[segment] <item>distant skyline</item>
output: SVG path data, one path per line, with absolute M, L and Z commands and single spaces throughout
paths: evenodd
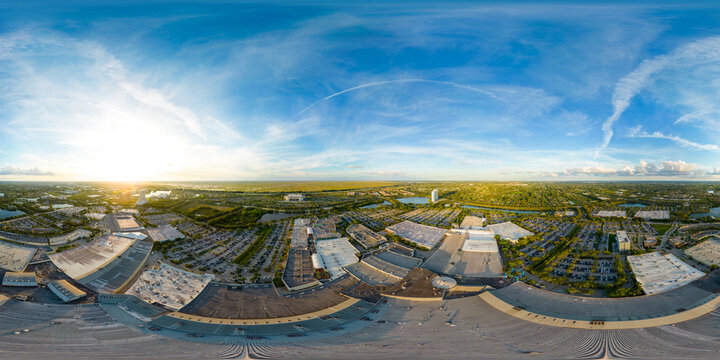
M 369 5 L 322 2 L 115 2 L 45 2 L 0 4 L 0 181 L 27 180 L 115 181 L 410 180 L 510 180 L 527 181 L 620 180 L 625 181 L 720 180 L 720 5 L 712 2 L 611 3 L 454 3 L 404 2 Z

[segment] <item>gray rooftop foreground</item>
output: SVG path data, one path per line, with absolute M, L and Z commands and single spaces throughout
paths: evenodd
M 521 282 L 517 282 L 509 286 L 496 290 L 490 291 L 493 295 L 507 303 L 532 313 L 553 317 L 573 320 L 594 321 L 592 320 L 620 321 L 648 319 L 671 315 L 695 308 L 717 297 L 718 295 L 695 286 L 689 285 L 663 293 L 643 296 L 623 298 L 590 298 L 573 296 L 541 290 Z
M 341 329 L 306 332 L 325 321 L 314 321 L 294 330 L 303 332 L 307 336 L 289 337 L 285 335 L 251 339 L 241 335 L 223 336 L 207 334 L 200 338 L 189 337 L 187 332 L 166 329 L 150 330 L 150 325 L 133 318 L 114 305 L 43 305 L 12 300 L 0 307 L 0 358 L 17 359 L 212 359 L 235 358 L 310 359 L 508 359 L 638 358 L 647 359 L 716 359 L 720 341 L 720 330 L 717 326 L 717 312 L 670 326 L 623 330 L 592 330 L 545 326 L 521 320 L 498 311 L 476 296 L 441 302 L 417 302 L 394 300 L 377 306 L 379 313 L 365 313 L 374 321 L 356 320 L 340 325 Z M 267 333 L 276 330 L 267 328 L 252 333 Z M 211 331 L 226 332 L 217 325 Z
M 343 277 L 320 287 L 288 296 L 279 295 L 271 285 L 234 285 L 212 282 L 191 302 L 181 309 L 181 313 L 210 317 L 230 319 L 260 319 L 296 316 L 316 311 L 342 303 L 347 298 L 337 293 L 358 282 L 351 277 Z
M 127 287 L 128 282 L 136 273 L 144 263 L 152 249 L 152 243 L 144 241 L 135 241 L 126 251 L 111 262 L 105 266 L 90 274 L 78 280 L 79 283 L 99 293 L 112 293 L 124 287 Z

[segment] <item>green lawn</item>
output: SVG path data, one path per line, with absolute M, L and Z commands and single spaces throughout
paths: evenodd
M 653 227 L 658 231 L 659 235 L 662 235 L 666 233 L 671 227 L 671 225 L 669 224 L 652 224 Z
M 211 219 L 208 223 L 213 226 L 225 228 L 243 228 L 255 226 L 258 220 L 269 211 L 255 208 L 239 208 L 224 215 Z

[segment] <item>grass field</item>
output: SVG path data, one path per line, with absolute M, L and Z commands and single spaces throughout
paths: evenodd
M 207 203 L 192 201 L 181 204 L 173 209 L 174 210 L 196 220 L 203 220 L 211 218 L 233 209 L 232 207 L 218 205 L 211 203 Z
M 257 224 L 257 222 L 264 214 L 270 212 L 265 210 L 253 208 L 240 208 L 226 214 L 219 216 L 208 221 L 210 225 L 223 228 L 244 228 L 253 226 Z
M 659 235 L 664 235 L 671 227 L 671 225 L 669 224 L 652 224 L 653 227 L 657 230 Z

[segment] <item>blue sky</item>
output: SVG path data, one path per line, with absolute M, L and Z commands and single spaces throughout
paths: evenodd
M 403 2 L 392 4 L 358 5 L 328 2 L 255 3 L 69 2 L 0 5 L 0 180 L 255 180 L 322 179 L 513 180 L 720 180 L 720 14 L 720 7 L 711 3 L 511 3 L 500 4 Z

